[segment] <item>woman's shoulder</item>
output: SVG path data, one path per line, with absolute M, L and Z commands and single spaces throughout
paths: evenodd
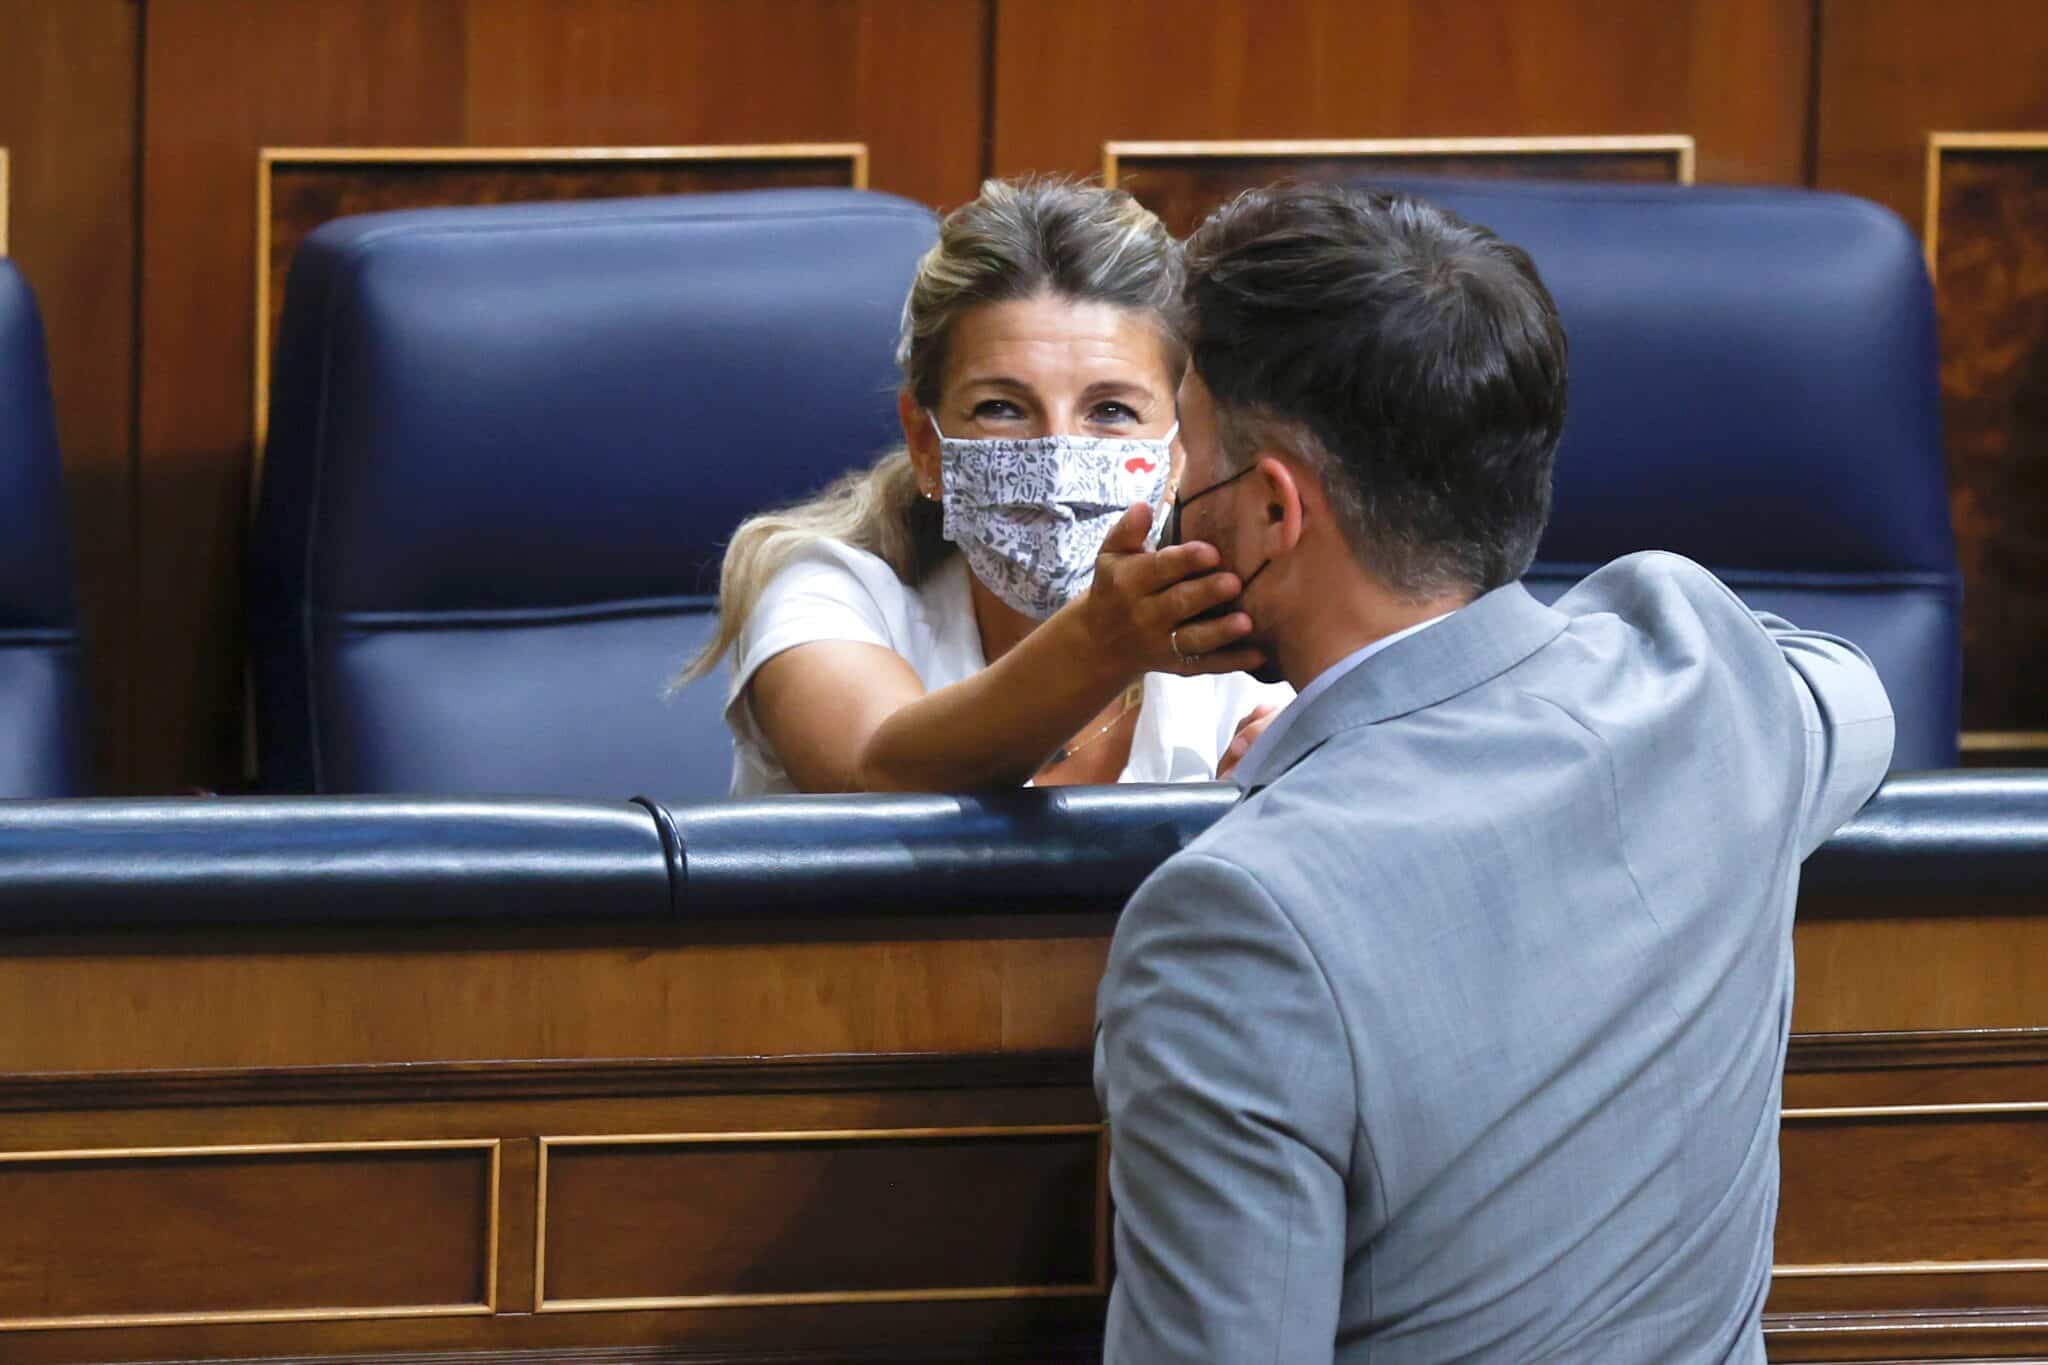
M 850 590 L 858 590 L 879 601 L 895 601 L 909 598 L 915 590 L 904 584 L 885 560 L 870 552 L 833 538 L 817 537 L 794 550 L 770 578 L 763 595 L 797 585 L 810 590 L 829 589 L 835 582 Z

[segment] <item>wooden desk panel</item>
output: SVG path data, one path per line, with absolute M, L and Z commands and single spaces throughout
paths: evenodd
M 1113 922 L 1105 913 L 1060 916 L 703 925 L 655 931 L 518 927 L 16 937 L 0 954 L 0 1153 L 243 1146 L 482 1143 L 497 1154 L 495 1238 L 481 1246 L 471 1196 L 418 1170 L 382 1193 L 365 1165 L 325 1168 L 328 1195 L 248 1198 L 254 1168 L 222 1166 L 221 1197 L 179 1196 L 181 1177 L 141 1183 L 119 1202 L 143 1246 L 163 1247 L 203 1215 L 221 1265 L 252 1247 L 308 1254 L 254 1276 L 139 1277 L 131 1260 L 67 1250 L 61 1316 L 197 1314 L 158 1324 L 0 1331 L 0 1359 L 40 1362 L 441 1351 L 536 1363 L 589 1347 L 621 1360 L 1084 1360 L 1100 1329 L 1106 1220 L 1089 1066 L 1093 996 Z M 2048 908 L 1813 899 L 1798 930 L 1799 1022 L 1787 1072 L 1780 1277 L 1766 1319 L 1775 1360 L 2020 1359 L 2048 1341 L 2048 991 L 2037 989 Z M 46 1240 L 36 1228 L 114 1198 L 56 1182 L 49 1162 L 0 1160 L 26 1240 L 0 1246 L 0 1313 L 18 1318 Z M 358 1244 L 320 1234 L 335 1192 L 429 1228 L 405 1292 L 351 1266 Z M 346 1288 L 300 1322 L 240 1320 L 308 1304 L 301 1277 L 317 1245 L 343 1260 L 326 1277 Z M 467 1292 L 482 1254 L 494 1257 L 486 1291 Z

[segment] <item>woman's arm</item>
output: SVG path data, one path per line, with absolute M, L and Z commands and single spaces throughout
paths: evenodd
M 1022 784 L 1126 686 L 1146 671 L 1219 674 L 1258 665 L 1258 653 L 1230 647 L 1252 628 L 1244 613 L 1179 627 L 1179 650 L 1197 658 L 1184 665 L 1175 657 L 1170 634 L 1181 621 L 1234 598 L 1242 588 L 1234 574 L 1211 572 L 1219 561 L 1214 547 L 1197 542 L 1153 552 L 1144 547 L 1150 512 L 1140 504 L 1127 513 L 1107 540 L 1091 588 L 972 678 L 927 693 L 910 664 L 885 647 L 854 642 L 820 642 L 789 649 L 760 666 L 749 686 L 754 718 L 794 783 L 803 791 L 948 791 Z

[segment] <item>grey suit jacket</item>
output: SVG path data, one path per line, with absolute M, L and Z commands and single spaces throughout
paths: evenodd
M 1097 1084 L 1111 1129 L 1117 1279 L 1110 1303 L 1107 1360 L 1114 1365 L 1347 1362 L 1758 1362 L 1777 1196 L 1777 1116 L 1792 994 L 1791 926 L 1800 862 L 1869 797 L 1890 761 L 1891 710 L 1869 661 L 1850 644 L 1751 613 L 1708 572 L 1676 556 L 1646 553 L 1609 564 L 1549 608 L 1516 585 L 1499 589 L 1366 661 L 1295 716 L 1264 769 L 1268 782 L 1141 886 L 1120 920 L 1098 1003 Z

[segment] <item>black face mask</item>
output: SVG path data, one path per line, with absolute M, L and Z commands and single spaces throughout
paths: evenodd
M 1248 464 L 1245 468 L 1186 497 L 1177 497 L 1169 514 L 1167 524 L 1159 544 L 1160 549 L 1182 543 L 1182 515 L 1184 508 L 1196 501 L 1232 484 L 1248 475 L 1257 466 Z
M 1253 471 L 1256 465 L 1248 466 L 1186 497 L 1176 497 L 1160 542 L 1160 549 L 1183 543 L 1182 513 L 1187 506 L 1238 481 Z M 1195 622 L 1218 619 L 1238 611 L 1244 594 L 1271 563 L 1270 557 L 1242 581 L 1239 597 L 1205 610 L 1190 619 Z

